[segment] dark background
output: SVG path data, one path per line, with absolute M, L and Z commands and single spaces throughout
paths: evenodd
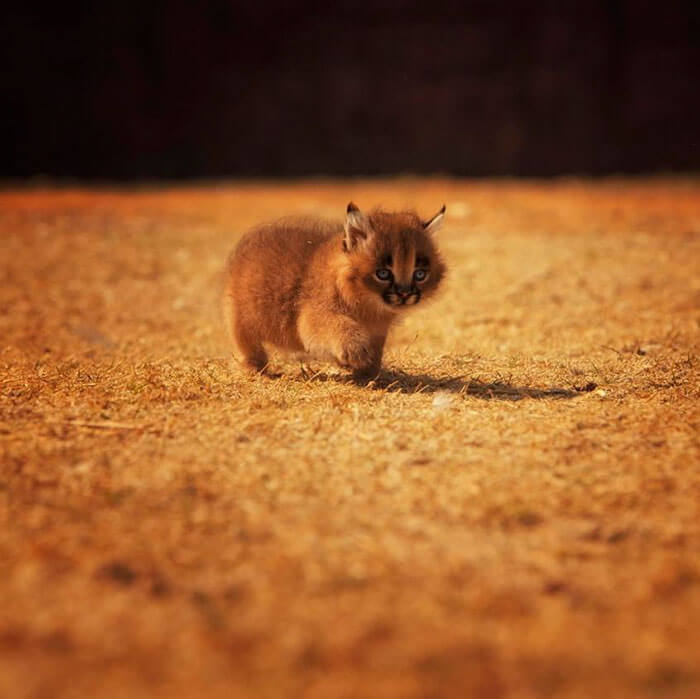
M 114 179 L 308 175 L 312 174 L 445 173 L 479 176 L 700 170 L 700 11 L 698 2 L 649 2 L 625 0 L 577 2 L 303 2 L 145 1 L 141 4 L 104 0 L 36 10 L 17 3 L 3 14 L 0 51 L 3 86 L 1 177 L 48 176 Z

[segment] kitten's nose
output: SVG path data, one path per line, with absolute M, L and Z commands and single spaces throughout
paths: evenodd
M 407 285 L 396 285 L 396 289 L 397 293 L 400 297 L 404 298 L 410 295 L 411 291 L 411 287 Z

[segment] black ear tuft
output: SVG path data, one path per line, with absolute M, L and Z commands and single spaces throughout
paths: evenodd
M 344 228 L 345 236 L 345 246 L 346 252 L 354 250 L 362 241 L 366 241 L 372 232 L 370 221 L 359 209 L 352 201 L 348 205 Z
M 423 225 L 424 229 L 432 233 L 436 232 L 440 227 L 442 223 L 446 210 L 446 206 L 443 204 L 442 208 L 430 219 L 424 222 Z

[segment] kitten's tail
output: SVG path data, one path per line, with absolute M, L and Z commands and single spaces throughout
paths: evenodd
M 233 300 L 233 293 L 231 287 L 231 276 L 230 269 L 232 253 L 227 261 L 223 274 L 223 282 L 220 289 L 220 312 L 231 348 L 234 343 L 234 335 L 233 331 L 235 316 L 235 306 Z

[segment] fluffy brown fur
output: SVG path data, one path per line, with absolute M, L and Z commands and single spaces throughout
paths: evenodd
M 391 213 L 376 210 L 367 216 L 350 202 L 344 224 L 320 219 L 284 220 L 257 227 L 244 236 L 229 258 L 225 311 L 234 343 L 244 368 L 257 372 L 265 370 L 268 362 L 265 344 L 287 351 L 307 353 L 313 357 L 331 359 L 361 375 L 375 374 L 380 368 L 386 336 L 393 322 L 403 313 L 434 293 L 446 271 L 432 235 L 441 225 L 445 207 L 426 223 L 412 212 Z

